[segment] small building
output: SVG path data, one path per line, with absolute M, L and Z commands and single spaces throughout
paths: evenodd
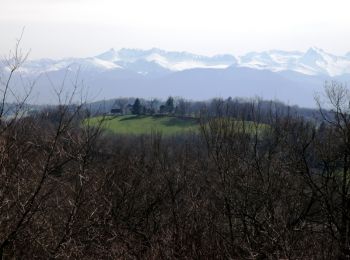
M 110 110 L 110 114 L 117 115 L 122 115 L 123 113 L 122 109 L 120 108 L 113 108 Z

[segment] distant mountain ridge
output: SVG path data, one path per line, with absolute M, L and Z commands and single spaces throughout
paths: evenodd
M 33 102 L 42 103 L 51 102 L 52 90 L 51 85 L 60 85 L 68 71 L 72 79 L 78 70 L 79 76 L 89 88 L 89 94 L 98 99 L 122 96 L 146 97 L 157 97 L 164 98 L 170 95 L 194 99 L 206 99 L 219 96 L 224 97 L 232 96 L 245 97 L 259 96 L 266 99 L 277 99 L 287 103 L 310 107 L 314 105 L 314 93 L 322 91 L 325 80 L 339 80 L 343 82 L 350 81 L 350 53 L 343 56 L 336 56 L 316 47 L 312 47 L 305 52 L 273 50 L 261 52 L 251 52 L 241 56 L 226 54 L 211 56 L 198 55 L 186 52 L 167 51 L 155 48 L 147 50 L 137 49 L 111 49 L 96 56 L 84 58 L 68 58 L 56 60 L 50 59 L 28 60 L 21 68 L 21 76 L 30 79 L 38 78 L 36 86 L 37 99 Z M 3 66 L 0 70 L 6 73 L 7 68 Z
M 312 47 L 305 52 L 273 50 L 261 52 L 251 52 L 241 56 L 235 56 L 230 54 L 226 54 L 211 56 L 198 55 L 187 52 L 181 52 L 167 51 L 156 48 L 146 50 L 138 49 L 128 49 L 124 48 L 119 50 L 111 49 L 94 57 L 80 58 L 68 58 L 56 60 L 50 59 L 29 60 L 22 68 L 23 72 L 31 74 L 39 74 L 45 72 L 56 71 L 68 67 L 72 68 L 79 67 L 83 69 L 101 71 L 113 69 L 127 69 L 144 75 L 165 70 L 172 71 L 182 71 L 187 69 L 202 68 L 207 68 L 224 69 L 233 66 L 267 70 L 274 71 L 293 71 L 308 75 L 314 75 L 339 76 L 350 73 L 350 52 L 342 56 L 336 56 L 316 47 Z

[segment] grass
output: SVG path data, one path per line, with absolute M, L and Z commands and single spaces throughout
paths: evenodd
M 143 116 L 127 115 L 125 116 L 113 116 L 105 117 L 105 120 L 102 124 L 102 128 L 107 130 L 113 133 L 122 134 L 135 134 L 133 135 L 149 134 L 153 132 L 159 132 L 165 135 L 172 135 L 186 133 L 193 131 L 198 131 L 199 127 L 198 120 L 191 118 L 184 118 L 165 116 Z M 89 119 L 89 125 L 96 125 L 104 118 L 102 117 L 96 117 Z
M 135 135 L 150 134 L 156 132 L 161 133 L 168 136 L 173 135 L 193 132 L 198 133 L 199 131 L 199 119 L 193 118 L 185 118 L 170 116 L 145 116 L 126 115 L 122 116 L 95 117 L 91 118 L 83 124 L 98 125 L 103 119 L 102 128 L 112 133 L 126 135 Z M 237 129 L 235 131 L 255 134 L 255 125 L 250 121 L 241 122 L 243 121 L 236 121 L 232 119 L 217 119 L 214 123 L 213 127 L 225 129 L 225 125 L 231 128 Z M 258 124 L 258 131 L 259 135 L 269 128 L 267 124 Z

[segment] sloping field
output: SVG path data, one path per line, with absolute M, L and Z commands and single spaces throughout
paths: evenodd
M 140 116 L 129 115 L 125 116 L 121 116 L 95 117 L 90 119 L 84 124 L 97 125 L 103 119 L 102 127 L 114 133 L 123 134 L 132 134 L 136 135 L 145 134 L 149 134 L 153 132 L 159 132 L 165 135 L 169 135 L 180 134 L 193 131 L 198 131 L 198 120 L 191 118 L 184 118 L 165 116 Z

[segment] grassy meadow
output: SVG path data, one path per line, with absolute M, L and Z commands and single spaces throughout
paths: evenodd
M 199 119 L 197 118 L 168 116 L 156 116 L 144 115 L 140 116 L 132 115 L 124 115 L 122 116 L 100 116 L 91 118 L 84 122 L 85 125 L 90 124 L 88 125 L 96 126 L 103 120 L 101 127 L 111 133 L 126 135 L 138 135 L 149 134 L 157 132 L 168 136 L 187 133 L 199 133 Z M 247 121 L 238 121 L 230 119 L 221 119 L 212 121 L 215 125 L 210 126 L 216 128 L 225 128 L 225 126 L 240 132 L 247 132 L 253 134 L 255 133 L 255 127 L 253 122 Z M 258 124 L 258 131 L 260 133 L 269 127 L 265 124 Z
M 172 135 L 193 132 L 197 132 L 199 128 L 199 124 L 197 119 L 191 118 L 185 118 L 166 116 L 145 116 L 126 115 L 122 116 L 118 116 L 96 117 L 90 119 L 84 124 L 97 125 L 103 119 L 102 128 L 107 130 L 113 133 L 120 134 L 129 134 L 134 135 L 149 134 L 153 132 L 159 132 L 165 135 Z

